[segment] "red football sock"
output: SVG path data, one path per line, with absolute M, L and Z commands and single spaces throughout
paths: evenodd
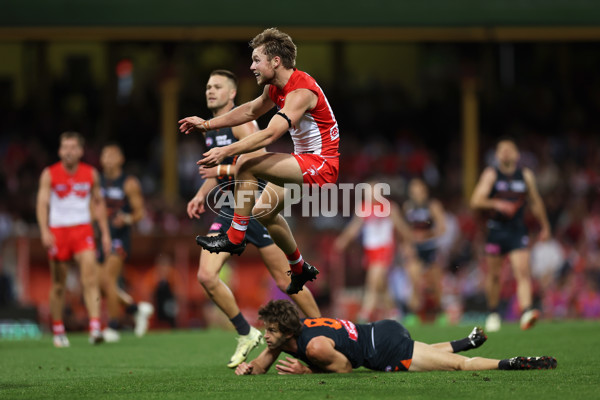
M 53 334 L 56 335 L 60 335 L 65 334 L 65 329 L 62 320 L 58 320 L 60 321 L 54 321 L 53 324 Z
M 101 326 L 100 319 L 98 318 L 91 318 L 89 322 L 89 330 L 90 332 L 97 331 L 101 330 Z
M 291 254 L 286 255 L 287 258 L 290 265 L 291 272 L 297 275 L 302 273 L 302 268 L 304 264 L 304 261 L 300 253 L 298 248 L 296 248 L 296 250 Z
M 230 228 L 228 229 L 227 234 L 230 241 L 235 244 L 239 244 L 243 242 L 248 225 L 249 224 L 250 216 L 241 216 L 234 212 L 234 217 Z

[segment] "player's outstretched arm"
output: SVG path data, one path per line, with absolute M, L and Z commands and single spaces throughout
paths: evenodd
M 287 116 L 287 119 L 280 115 L 275 115 L 271 120 L 266 128 L 246 137 L 239 141 L 223 147 L 216 147 L 203 154 L 204 158 L 196 164 L 211 167 L 218 165 L 227 157 L 253 152 L 269 145 L 280 137 L 299 121 L 303 114 L 308 110 L 313 108 L 316 104 L 317 98 L 314 93 L 306 89 L 300 89 L 287 94 L 285 107 L 277 114 L 283 114 Z
M 240 106 L 233 109 L 227 113 L 209 120 L 205 120 L 195 116 L 184 118 L 178 121 L 180 125 L 179 129 L 181 133 L 188 134 L 195 131 L 203 133 L 209 130 L 238 126 L 257 119 L 275 106 L 268 95 L 268 85 L 261 95 L 257 98 Z
M 243 362 L 236 367 L 235 374 L 238 375 L 254 375 L 265 374 L 276 360 L 279 356 L 281 352 L 280 350 L 272 350 L 266 347 L 255 359 L 248 363 Z
M 364 220 L 361 218 L 355 215 L 344 229 L 336 239 L 334 243 L 334 247 L 336 251 L 341 252 L 345 250 L 349 243 L 353 240 L 358 236 L 363 225 Z

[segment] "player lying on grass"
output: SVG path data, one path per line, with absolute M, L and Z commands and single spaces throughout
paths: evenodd
M 295 357 L 282 360 L 275 366 L 279 374 L 297 374 L 330 372 L 345 373 L 362 366 L 373 370 L 384 371 L 486 370 L 554 369 L 558 365 L 554 357 L 516 357 L 500 360 L 477 357 L 469 358 L 454 353 L 476 348 L 482 345 L 487 338 L 481 328 L 476 328 L 465 338 L 449 342 L 437 343 L 431 345 L 412 340 L 408 331 L 396 321 L 384 320 L 372 323 L 356 325 L 349 321 L 329 318 L 321 318 L 300 320 L 296 308 L 287 300 L 271 301 L 259 310 L 259 316 L 265 325 L 264 338 L 268 346 L 257 358 L 248 363 L 241 363 L 235 370 L 236 375 L 265 374 L 283 351 Z M 304 361 L 307 365 L 302 364 L 298 359 Z

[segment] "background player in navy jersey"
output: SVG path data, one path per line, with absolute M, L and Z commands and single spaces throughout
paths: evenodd
M 148 327 L 148 321 L 154 310 L 152 304 L 145 302 L 137 302 L 120 288 L 118 282 L 125 262 L 130 252 L 132 229 L 132 225 L 142 219 L 144 215 L 144 201 L 140 184 L 137 178 L 131 175 L 126 175 L 123 171 L 125 158 L 121 147 L 115 143 L 111 143 L 104 146 L 101 153 L 100 162 L 102 167 L 101 188 L 107 209 L 112 245 L 110 253 L 100 252 L 100 262 L 104 264 L 101 273 L 101 285 L 106 301 L 109 320 L 108 325 L 103 332 L 104 339 L 108 342 L 116 342 L 120 340 L 119 330 L 120 326 L 121 308 L 123 304 L 127 313 L 134 316 L 135 325 L 134 332 L 139 337 L 144 335 Z
M 279 374 L 297 374 L 331 372 L 338 373 L 347 373 L 360 366 L 379 371 L 430 371 L 441 370 L 548 369 L 555 368 L 558 362 L 552 357 L 517 357 L 501 360 L 477 357 L 469 358 L 455 353 L 476 348 L 482 345 L 487 338 L 482 330 L 476 327 L 467 337 L 458 340 L 429 345 L 412 339 L 408 331 L 398 322 L 391 320 L 383 320 L 368 324 L 354 324 L 350 321 L 328 318 L 307 319 L 301 320 L 295 308 L 290 302 L 283 300 L 271 301 L 259 310 L 260 319 L 265 323 L 265 339 L 268 347 L 255 359 L 248 363 L 241 363 L 234 372 L 239 375 L 264 374 L 275 363 L 282 351 L 296 357 L 280 360 L 276 367 Z M 306 365 L 302 364 L 298 359 L 304 361 Z
M 260 331 L 250 326 L 240 311 L 232 292 L 220 278 L 219 273 L 230 254 L 229 252 L 211 253 L 204 248 L 201 254 L 198 275 L 198 280 L 212 300 L 227 316 L 235 327 L 239 335 L 237 348 L 228 365 L 231 369 L 244 361 L 251 350 L 258 345 L 262 337 Z M 281 290 L 285 290 L 290 281 L 286 273 L 289 267 L 285 255 L 274 243 L 265 227 L 253 218 L 249 223 L 246 236 L 248 241 L 256 246 L 268 270 Z M 224 114 L 233 109 L 237 86 L 237 78 L 232 72 L 225 70 L 215 70 L 211 74 L 206 86 L 207 105 L 215 117 Z M 221 190 L 216 186 L 233 180 L 235 172 L 234 157 L 224 159 L 217 167 L 200 169 L 200 173 L 206 180 L 193 198 L 188 204 L 187 211 L 190 218 L 200 218 L 200 214 L 204 212 L 207 194 L 213 190 Z M 238 126 L 205 132 L 205 140 L 208 148 L 228 145 L 244 138 L 259 130 L 255 121 Z M 320 316 L 320 312 L 310 291 L 303 291 L 291 297 L 307 316 L 316 317 Z M 209 229 L 210 236 L 226 232 L 232 221 L 233 209 L 224 205 L 220 210 L 219 215 Z M 264 148 L 242 157 L 250 157 L 265 153 Z
M 251 69 L 260 85 L 266 86 L 259 97 L 209 121 L 194 117 L 188 117 L 179 121 L 181 132 L 204 131 L 240 125 L 255 120 L 277 106 L 277 111 L 266 128 L 227 146 L 215 147 L 203 154 L 204 158 L 197 163 L 202 166 L 214 167 L 228 157 L 255 151 L 269 145 L 289 131 L 294 143 L 294 153 L 290 154 L 268 152 L 259 156 L 246 159 L 238 164 L 236 171 L 236 204 L 233 221 L 227 233 L 211 237 L 197 237 L 198 244 L 212 252 L 226 252 L 240 254 L 245 248 L 245 234 L 250 218 L 254 216 L 265 226 L 276 244 L 287 256 L 291 271 L 291 283 L 285 291 L 289 294 L 299 293 L 306 282 L 314 280 L 319 272 L 315 267 L 304 261 L 288 224 L 279 213 L 285 206 L 285 184 L 315 184 L 320 186 L 337 181 L 339 170 L 339 132 L 338 125 L 330 105 L 322 90 L 311 76 L 295 68 L 296 56 L 296 47 L 290 36 L 272 27 L 257 35 L 250 43 L 253 49 Z M 269 182 L 257 201 L 251 196 L 244 196 L 256 189 L 258 178 Z
M 486 330 L 492 332 L 500 329 L 501 319 L 498 310 L 500 298 L 500 274 L 504 257 L 508 255 L 517 284 L 517 297 L 522 313 L 520 321 L 521 329 L 528 329 L 534 325 L 540 314 L 533 306 L 533 301 L 530 262 L 529 239 L 524 217 L 525 207 L 528 200 L 532 212 L 540 224 L 539 240 L 544 241 L 550 238 L 550 227 L 544 205 L 537 189 L 535 177 L 531 169 L 518 167 L 520 155 L 516 144 L 512 139 L 506 138 L 499 141 L 496 148 L 497 166 L 485 168 L 471 198 L 471 206 L 475 209 L 490 212 L 487 222 L 487 236 L 485 248 L 488 271 L 486 282 L 487 302 L 490 313 L 486 321 Z
M 440 307 L 442 287 L 442 271 L 438 261 L 438 238 L 444 234 L 446 225 L 444 208 L 440 201 L 430 198 L 428 186 L 421 178 L 412 178 L 408 186 L 408 199 L 404 202 L 402 207 L 404 216 L 410 232 L 409 236 L 410 240 L 405 241 L 404 247 L 405 267 L 411 280 L 412 290 L 409 307 L 415 313 L 430 311 L 436 314 Z M 426 293 L 432 304 L 424 310 Z

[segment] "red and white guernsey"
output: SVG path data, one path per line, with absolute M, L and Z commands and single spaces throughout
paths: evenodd
M 79 163 L 76 172 L 72 174 L 66 171 L 61 161 L 50 166 L 49 170 L 51 178 L 51 190 L 49 220 L 49 228 L 68 227 L 91 223 L 90 207 L 91 193 L 94 181 L 93 174 L 93 167 L 84 163 Z
M 394 225 L 392 220 L 384 205 L 379 203 L 375 204 L 363 203 L 362 208 L 364 213 L 368 214 L 364 219 L 362 230 L 362 244 L 365 249 L 369 250 L 384 247 L 394 246 Z M 377 216 L 374 211 L 377 206 L 381 214 L 387 215 L 385 216 Z
M 298 123 L 289 129 L 290 134 L 294 143 L 294 152 L 297 154 L 310 153 L 328 158 L 333 157 L 338 157 L 339 141 L 339 132 L 338 125 L 332 110 L 322 90 L 313 78 L 305 72 L 295 69 L 284 88 L 280 90 L 272 84 L 269 88 L 269 96 L 279 109 L 284 107 L 287 94 L 298 89 L 307 89 L 312 91 L 319 97 L 316 105 L 312 110 L 308 110 L 300 119 Z

